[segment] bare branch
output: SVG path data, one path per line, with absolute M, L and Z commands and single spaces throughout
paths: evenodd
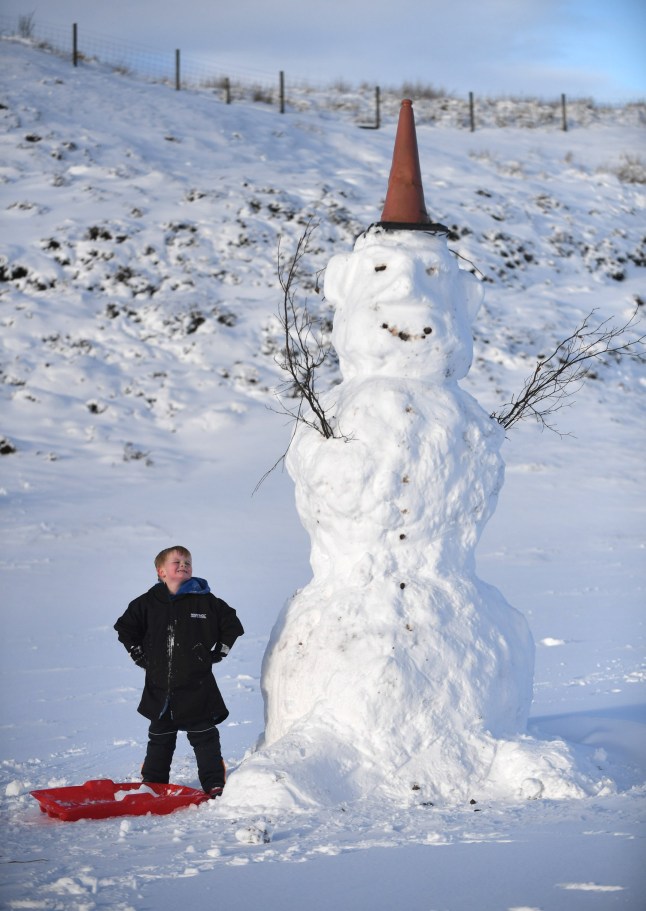
M 326 439 L 335 437 L 346 439 L 333 426 L 320 399 L 316 384 L 317 374 L 332 352 L 331 344 L 322 338 L 321 323 L 308 309 L 306 304 L 296 304 L 296 290 L 302 276 L 301 267 L 302 261 L 308 251 L 309 243 L 317 225 L 310 219 L 297 243 L 294 254 L 286 260 L 282 255 L 279 241 L 277 257 L 277 270 L 283 298 L 279 307 L 278 317 L 283 337 L 283 348 L 276 361 L 289 378 L 276 392 L 280 408 L 275 410 L 287 416 L 293 423 L 293 429 L 288 446 L 283 454 L 263 476 L 254 489 L 254 493 L 273 470 L 285 460 L 299 424 L 304 424 L 321 434 Z M 315 276 L 315 289 L 318 294 L 320 271 Z M 295 402 L 293 408 L 285 404 L 287 397 Z
M 544 427 L 558 433 L 548 420 L 550 416 L 570 404 L 569 399 L 576 395 L 584 381 L 591 375 L 591 362 L 609 355 L 619 356 L 623 354 L 641 361 L 646 360 L 642 347 L 646 334 L 636 337 L 626 338 L 626 333 L 635 326 L 638 313 L 637 307 L 632 315 L 623 325 L 615 326 L 607 319 L 595 326 L 591 326 L 591 320 L 596 310 L 591 311 L 576 330 L 557 345 L 549 356 L 538 360 L 532 374 L 526 380 L 520 393 L 503 406 L 502 410 L 491 414 L 506 430 L 526 417 L 532 417 Z
M 265 472 L 257 483 L 252 492 L 252 496 L 256 493 L 266 479 L 280 464 L 284 462 L 294 437 L 298 423 L 294 422 L 292 433 L 288 445 L 283 453 L 267 471 Z
M 278 278 L 284 294 L 278 315 L 283 334 L 284 346 L 278 364 L 288 375 L 290 379 L 282 391 L 290 390 L 299 401 L 294 409 L 283 406 L 282 411 L 292 417 L 296 424 L 303 423 L 319 432 L 327 439 L 336 435 L 320 400 L 316 385 L 316 374 L 329 355 L 330 346 L 321 340 L 318 321 L 310 312 L 305 304 L 297 305 L 295 299 L 296 288 L 298 284 L 302 259 L 306 255 L 312 234 L 317 227 L 310 218 L 297 244 L 293 256 L 285 262 L 281 256 L 280 243 L 278 249 Z M 305 414 L 304 403 L 310 406 L 311 416 Z

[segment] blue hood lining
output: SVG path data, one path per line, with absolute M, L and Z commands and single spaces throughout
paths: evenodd
M 211 591 L 207 580 L 199 577 L 191 577 L 182 584 L 175 595 L 169 596 L 173 599 L 186 594 L 207 594 Z

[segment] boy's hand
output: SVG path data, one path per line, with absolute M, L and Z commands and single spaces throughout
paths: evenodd
M 230 650 L 230 647 L 222 643 L 217 643 L 215 647 L 211 652 L 211 658 L 212 664 L 218 663 L 227 656 Z
M 140 645 L 133 645 L 129 650 L 130 656 L 137 666 L 145 669 L 147 664 L 145 655 L 143 649 Z

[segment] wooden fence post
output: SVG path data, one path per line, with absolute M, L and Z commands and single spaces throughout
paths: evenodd
M 375 118 L 373 124 L 359 124 L 360 129 L 364 129 L 375 130 L 380 128 L 380 88 L 378 85 L 375 89 Z
M 562 119 L 562 130 L 566 132 L 568 128 L 567 123 L 566 98 L 566 94 L 562 94 L 561 97 Z
M 176 49 L 175 54 L 175 85 L 176 91 L 180 90 L 181 83 L 180 70 L 180 49 Z
M 280 86 L 279 90 L 280 94 L 280 113 L 284 115 L 285 109 L 285 90 L 284 71 L 280 70 L 279 82 Z
M 475 124 L 474 101 L 474 96 L 473 92 L 469 92 L 469 101 L 470 123 L 470 131 L 473 132 L 475 131 Z
M 78 32 L 77 23 L 73 23 L 72 33 L 73 53 L 73 63 L 74 67 L 78 67 Z

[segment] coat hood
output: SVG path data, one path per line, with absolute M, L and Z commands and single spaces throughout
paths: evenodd
M 175 595 L 171 595 L 171 598 L 176 598 L 182 595 L 189 594 L 207 594 L 211 591 L 207 580 L 199 577 L 193 577 L 182 583 L 182 584 Z
M 161 581 L 157 582 L 149 591 L 158 599 L 165 600 L 170 597 L 171 601 L 183 595 L 193 594 L 202 595 L 210 593 L 210 587 L 206 579 L 198 577 L 192 577 L 182 583 L 176 594 L 171 594 L 168 589 L 165 583 Z

